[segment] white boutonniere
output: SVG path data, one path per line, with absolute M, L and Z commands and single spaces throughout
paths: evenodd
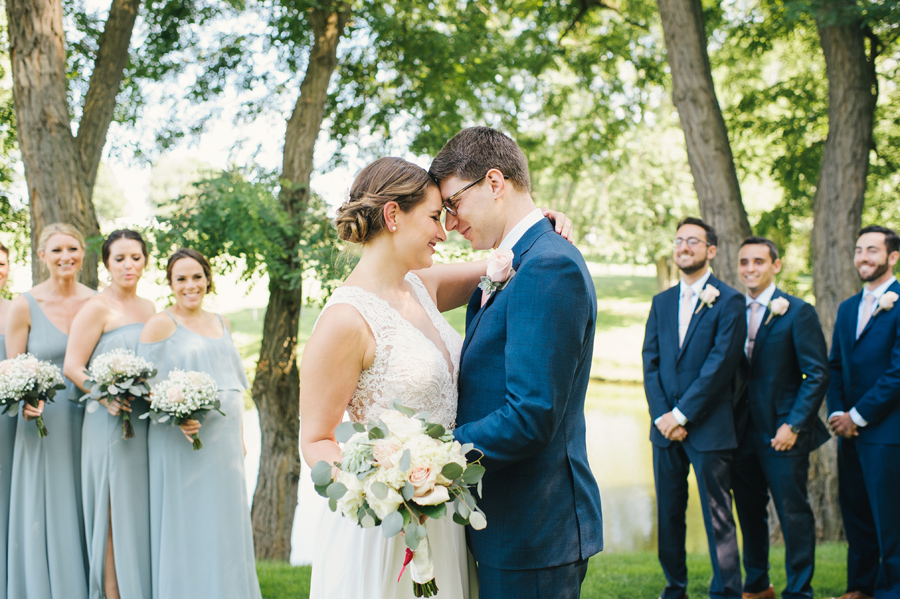
M 900 296 L 896 293 L 891 291 L 887 291 L 878 299 L 878 308 L 874 311 L 873 316 L 877 314 L 881 311 L 890 311 Z
M 783 297 L 773 299 L 769 304 L 768 308 L 770 312 L 768 317 L 763 325 L 768 325 L 774 316 L 781 316 L 785 314 L 789 307 L 789 301 Z
M 698 314 L 705 304 L 710 309 L 720 294 L 719 290 L 715 287 L 709 284 L 707 284 L 703 289 L 699 295 L 699 302 L 694 314 Z
M 512 264 L 514 253 L 508 249 L 498 249 L 491 253 L 487 262 L 486 275 L 482 276 L 479 283 L 478 288 L 482 289 L 484 296 L 486 297 L 504 288 L 515 274 Z

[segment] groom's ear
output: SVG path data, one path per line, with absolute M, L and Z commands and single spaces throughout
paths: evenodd
M 490 183 L 492 195 L 496 198 L 505 194 L 508 183 L 502 172 L 498 169 L 492 168 L 487 173 L 486 177 Z

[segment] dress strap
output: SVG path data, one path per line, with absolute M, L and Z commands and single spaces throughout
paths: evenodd
M 172 314 L 166 310 L 161 311 L 171 318 L 176 325 L 177 326 L 181 325 L 180 324 L 173 314 Z

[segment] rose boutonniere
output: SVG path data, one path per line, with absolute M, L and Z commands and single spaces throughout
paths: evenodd
M 768 325 L 774 316 L 781 316 L 785 314 L 789 307 L 789 301 L 783 297 L 773 299 L 769 304 L 768 308 L 770 312 L 768 317 L 763 325 Z
M 495 292 L 504 288 L 515 274 L 512 264 L 514 253 L 508 249 L 498 249 L 491 253 L 487 262 L 486 275 L 482 276 L 479 283 L 478 288 L 482 289 L 485 298 Z
M 888 311 L 892 309 L 899 296 L 897 293 L 891 291 L 887 291 L 878 299 L 878 306 L 873 314 L 873 316 L 881 311 Z
M 694 314 L 698 314 L 705 304 L 710 309 L 720 294 L 719 290 L 715 287 L 709 284 L 707 284 L 703 289 L 699 295 L 699 302 Z

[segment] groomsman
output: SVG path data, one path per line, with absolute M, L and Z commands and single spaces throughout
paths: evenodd
M 865 283 L 864 290 L 840 304 L 834 329 L 830 360 L 831 378 L 827 399 L 830 426 L 838 438 L 839 497 L 848 545 L 847 570 L 847 593 L 840 599 L 900 599 L 900 479 L 895 470 L 900 462 L 900 306 L 894 307 L 900 291 L 900 284 L 891 272 L 900 257 L 900 238 L 892 229 L 870 225 L 859 232 L 854 261 L 860 277 Z
M 750 237 L 743 242 L 739 254 L 739 273 L 746 290 L 747 335 L 742 363 L 744 383 L 737 409 L 739 443 L 732 470 L 734 500 L 743 535 L 743 560 L 745 572 L 743 599 L 775 599 L 775 594 L 768 577 L 769 538 L 767 506 L 770 492 L 784 535 L 787 584 L 781 595 L 783 599 L 812 599 L 815 541 L 815 518 L 809 503 L 807 486 L 810 452 L 831 438 L 828 431 L 817 415 L 828 386 L 828 361 L 826 343 L 816 311 L 810 304 L 777 288 L 774 279 L 782 266 L 775 243 L 762 237 Z
M 644 384 L 652 422 L 650 437 L 652 444 L 657 503 L 659 560 L 667 580 L 661 599 L 685 599 L 688 582 L 685 543 L 689 467 L 693 466 L 697 480 L 713 571 L 709 595 L 713 599 L 741 597 L 741 575 L 730 491 L 730 469 L 733 451 L 737 444 L 733 416 L 735 372 L 740 360 L 746 332 L 743 296 L 710 274 L 709 263 L 716 255 L 716 235 L 712 227 L 698 218 L 687 218 L 679 223 L 674 241 L 674 261 L 683 274 L 680 283 L 654 297 L 646 327 L 643 354 Z

